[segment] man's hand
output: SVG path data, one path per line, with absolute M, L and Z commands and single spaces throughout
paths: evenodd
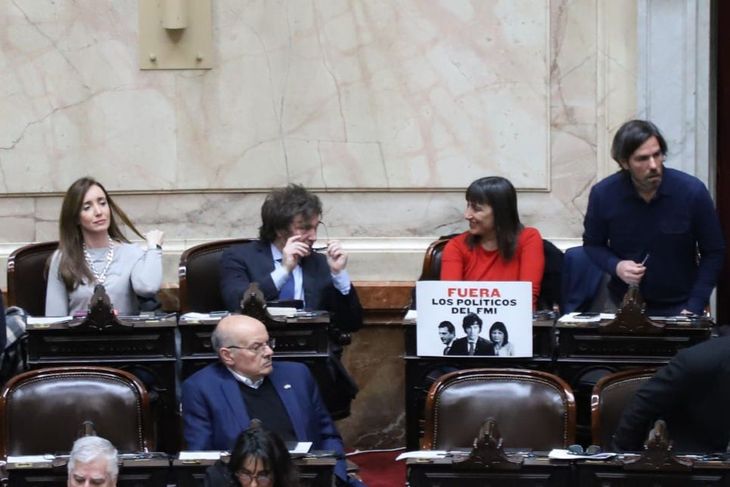
M 645 265 L 637 263 L 631 260 L 621 260 L 616 267 L 616 274 L 620 279 L 629 285 L 638 286 L 646 270 Z
M 286 243 L 282 251 L 282 266 L 286 268 L 289 273 L 298 265 L 300 259 L 309 255 L 310 253 L 310 248 L 308 244 L 303 241 L 303 237 L 299 235 L 293 235 L 287 239 Z
M 343 271 L 346 268 L 348 256 L 342 247 L 339 241 L 333 240 L 328 243 L 326 255 L 328 264 L 332 273 L 336 275 Z

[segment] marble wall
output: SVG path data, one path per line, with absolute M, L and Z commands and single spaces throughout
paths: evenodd
M 215 58 L 212 70 L 140 71 L 137 59 L 137 2 L 132 0 L 0 0 L 0 257 L 25 242 L 55 239 L 61 192 L 77 177 L 90 173 L 102 181 L 141 228 L 161 227 L 166 233 L 166 281 L 175 283 L 178 252 L 200 241 L 256 234 L 259 206 L 267 189 L 291 182 L 302 183 L 322 195 L 330 236 L 342 238 L 352 254 L 351 271 L 355 280 L 411 280 L 417 278 L 423 249 L 435 236 L 462 230 L 463 188 L 476 177 L 489 174 L 508 176 L 520 190 L 520 210 L 526 224 L 537 226 L 545 237 L 567 241 L 579 238 L 589 187 L 616 167 L 607 157 L 609 139 L 617 125 L 636 112 L 636 5 L 634 1 L 502 0 L 367 1 L 216 0 L 212 2 Z

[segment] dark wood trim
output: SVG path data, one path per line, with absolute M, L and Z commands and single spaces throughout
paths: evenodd
M 714 47 L 716 59 L 717 87 L 717 137 L 717 176 L 716 203 L 726 243 L 730 242 L 730 50 L 722 47 L 730 45 L 730 31 L 726 27 L 730 27 L 730 3 L 726 1 L 718 1 L 714 3 L 716 41 Z M 725 256 L 725 263 L 719 279 L 717 291 L 717 317 L 718 323 L 730 323 L 730 247 L 728 245 Z

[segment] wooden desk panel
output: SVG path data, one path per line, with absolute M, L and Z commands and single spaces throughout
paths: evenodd
M 487 368 L 508 367 L 525 368 L 553 373 L 567 381 L 573 389 L 577 404 L 577 442 L 583 444 L 590 444 L 590 397 L 593 385 L 606 374 L 630 368 L 658 367 L 667 363 L 680 349 L 688 347 L 710 338 L 712 334 L 711 323 L 702 326 L 692 325 L 668 325 L 663 334 L 655 335 L 609 335 L 598 332 L 597 323 L 565 324 L 542 320 L 533 322 L 533 358 L 459 357 L 420 357 L 416 355 L 416 327 L 414 322 L 404 326 L 406 352 L 404 357 L 406 385 L 405 397 L 406 419 L 406 445 L 409 450 L 418 449 L 423 432 L 425 399 L 432 383 L 442 374 L 468 368 Z

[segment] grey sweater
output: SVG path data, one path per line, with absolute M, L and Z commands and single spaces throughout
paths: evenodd
M 139 314 L 137 296 L 150 297 L 155 295 L 160 289 L 162 278 L 162 251 L 158 249 L 145 250 L 138 244 L 116 243 L 114 250 L 114 257 L 108 269 L 104 286 L 113 306 L 120 315 L 132 315 Z M 60 250 L 53 254 L 49 270 L 45 312 L 46 316 L 64 316 L 71 315 L 77 311 L 87 311 L 95 284 L 83 282 L 69 294 L 59 274 Z M 95 270 L 101 273 L 106 263 L 107 248 L 93 248 L 89 250 Z

